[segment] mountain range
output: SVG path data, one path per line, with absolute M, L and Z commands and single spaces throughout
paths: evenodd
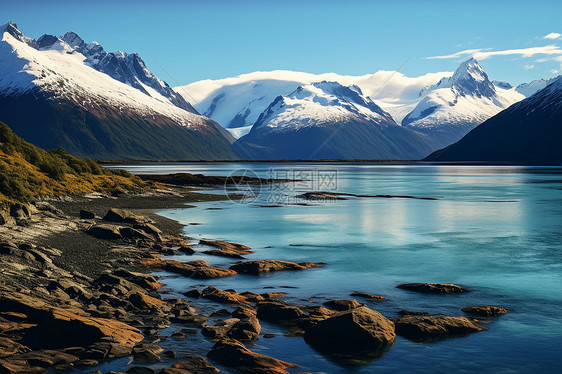
M 476 161 L 517 163 L 562 164 L 562 148 L 560 144 L 562 137 L 562 76 L 552 79 L 546 87 L 527 98 L 513 105 L 481 124 L 456 143 L 434 153 L 425 159 L 431 161 Z
M 511 114 L 515 103 L 538 105 L 536 96 L 557 82 L 556 78 L 534 81 L 514 87 L 506 82 L 492 81 L 475 59 L 466 60 L 453 72 L 430 73 L 419 77 L 408 77 L 396 71 L 381 71 L 361 76 L 338 75 L 333 73 L 315 74 L 287 71 L 257 72 L 226 79 L 199 81 L 186 86 L 172 88 L 152 73 L 137 53 L 107 52 L 98 42 L 87 43 L 72 31 L 59 36 L 44 35 L 37 39 L 26 37 L 12 22 L 0 27 L 0 121 L 8 123 L 15 133 L 31 143 L 46 149 L 63 147 L 72 154 L 99 159 L 144 159 L 191 160 L 210 159 L 390 159 L 403 160 L 420 159 L 463 138 L 460 144 L 482 123 L 493 122 L 509 108 Z M 560 110 L 552 104 L 545 107 L 544 116 L 549 116 L 548 110 Z M 451 155 L 447 150 L 432 155 Z
M 108 53 L 97 43 L 86 44 L 75 33 L 68 33 L 60 37 L 44 35 L 37 40 L 24 36 L 13 22 L 0 27 L 0 121 L 8 123 L 15 133 L 30 142 L 45 149 L 63 147 L 69 152 L 77 155 L 101 159 L 231 159 L 236 157 L 231 145 L 233 139 L 223 128 L 214 121 L 197 113 L 190 104 L 150 72 L 137 54 Z
M 329 74 L 317 75 L 287 71 L 259 72 L 216 81 L 207 80 L 175 88 L 178 93 L 187 92 L 198 101 L 198 105 L 204 114 L 216 120 L 228 129 L 239 140 L 234 144 L 243 157 L 290 158 L 313 158 L 318 156 L 313 149 L 303 150 L 307 143 L 311 149 L 316 143 L 327 147 L 327 140 L 334 145 L 328 153 L 326 148 L 322 154 L 325 158 L 374 158 L 410 159 L 426 156 L 427 149 L 436 150 L 456 142 L 476 126 L 497 113 L 526 97 L 508 84 L 493 84 L 476 60 L 471 59 L 462 63 L 454 73 L 429 74 L 416 78 L 410 78 L 396 72 L 382 72 L 358 77 Z M 347 110 L 339 104 L 346 99 L 330 100 L 315 111 L 302 100 L 296 109 L 296 92 L 313 92 L 304 88 L 316 85 L 318 82 L 331 82 L 340 86 L 340 93 L 344 86 L 356 92 L 388 114 L 385 124 L 400 127 L 411 131 L 401 131 L 383 136 L 372 134 L 366 137 L 360 131 L 345 126 L 355 115 L 351 110 L 343 116 L 328 115 L 332 109 Z M 273 129 L 272 122 L 279 123 L 275 116 L 283 116 L 284 125 Z M 318 112 L 327 113 L 322 120 L 318 120 Z M 400 142 L 410 144 L 406 149 L 399 147 Z M 371 145 L 357 148 L 357 144 Z M 297 143 L 299 148 L 291 154 Z M 283 110 L 274 115 L 274 110 Z M 356 130 L 357 136 L 350 136 Z M 337 128 L 337 135 L 332 133 Z

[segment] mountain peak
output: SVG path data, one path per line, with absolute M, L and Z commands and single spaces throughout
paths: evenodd
M 492 97 L 496 95 L 496 92 L 494 86 L 483 69 L 475 58 L 471 58 L 460 64 L 460 65 L 449 80 L 449 84 L 455 91 L 461 95 L 473 95 L 479 97 Z
M 11 21 L 6 24 L 2 26 L 0 26 L 0 33 L 3 33 L 2 34 L 6 32 L 19 41 L 25 43 L 34 48 L 37 48 L 37 44 L 35 40 L 31 38 L 26 37 L 18 28 L 17 24 Z
M 84 46 L 85 44 L 84 40 L 77 34 L 74 32 L 70 31 L 60 36 L 60 39 L 67 43 L 67 44 L 73 48 L 80 48 Z

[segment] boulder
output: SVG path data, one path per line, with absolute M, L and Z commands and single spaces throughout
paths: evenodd
M 246 304 L 246 298 L 233 290 L 222 290 L 218 288 L 213 286 L 209 286 L 204 289 L 201 294 L 202 297 L 205 298 L 222 303 L 233 304 Z
M 156 370 L 152 368 L 148 367 L 140 366 L 134 366 L 129 369 L 128 369 L 126 373 L 129 374 L 156 374 Z
M 138 345 L 133 348 L 134 358 L 135 361 L 146 363 L 153 363 L 160 362 L 161 360 L 160 356 L 157 355 L 162 352 L 163 352 L 163 348 L 155 344 L 144 343 Z
M 250 317 L 238 321 L 230 328 L 226 335 L 231 338 L 239 341 L 246 342 L 251 342 L 257 340 L 261 331 L 261 325 L 256 317 Z
M 508 313 L 508 310 L 504 308 L 496 306 L 488 306 L 482 305 L 480 306 L 474 306 L 463 308 L 462 311 L 468 314 L 483 317 L 489 317 L 502 315 Z
M 128 298 L 132 305 L 139 309 L 143 310 L 152 309 L 156 309 L 161 308 L 164 303 L 162 300 L 155 298 L 143 293 L 137 292 L 133 292 Z
M 151 236 L 150 236 L 143 231 L 134 228 L 128 227 L 122 227 L 119 229 L 119 233 L 125 238 L 130 239 L 139 239 L 146 240 L 150 241 L 155 239 Z
M 183 245 L 179 247 L 178 250 L 179 251 L 185 254 L 191 255 L 196 253 L 196 252 L 191 246 Z
M 120 227 L 118 226 L 106 224 L 98 224 L 91 227 L 87 230 L 87 233 L 99 239 L 111 240 L 115 240 L 122 239 L 122 236 L 120 232 Z
M 455 284 L 443 283 L 409 283 L 405 284 L 399 284 L 396 288 L 404 289 L 416 292 L 425 293 L 439 294 L 460 293 L 469 292 L 469 289 Z
M 315 325 L 306 330 L 304 337 L 307 343 L 319 351 L 333 354 L 354 355 L 367 351 L 376 356 L 380 356 L 394 343 L 396 335 L 395 335 L 393 322 L 374 310 L 363 306 L 361 307 L 338 313 L 330 317 L 319 322 Z
M 448 338 L 466 335 L 475 332 L 486 330 L 486 328 L 476 324 L 470 320 L 464 317 L 457 317 L 438 315 L 406 315 L 398 319 L 394 320 L 396 328 L 396 334 L 414 341 L 425 342 L 437 341 Z
M 23 360 L 27 361 L 28 365 L 47 368 L 63 364 L 68 364 L 79 360 L 77 356 L 67 353 L 59 351 L 53 350 L 44 350 L 42 351 L 33 351 L 17 355 L 14 359 Z
M 258 304 L 257 315 L 259 318 L 267 321 L 276 322 L 290 321 L 305 317 L 306 315 L 299 307 L 295 306 L 289 305 L 281 301 L 270 301 L 266 302 L 262 302 Z
M 79 213 L 79 217 L 82 219 L 95 219 L 96 217 L 96 216 L 93 212 L 81 209 Z
M 279 360 L 274 358 L 255 353 L 246 348 L 242 343 L 232 339 L 222 339 L 216 343 L 207 355 L 210 358 L 228 367 L 232 367 L 241 371 L 249 373 L 288 374 L 285 369 L 298 367 L 297 365 Z
M 103 218 L 103 220 L 110 222 L 122 223 L 139 224 L 144 224 L 150 221 L 145 217 L 139 216 L 128 210 L 112 208 L 106 214 Z
M 86 359 L 93 359 L 97 360 L 106 359 L 111 359 L 128 356 L 132 353 L 133 348 L 129 345 L 125 346 L 118 343 L 113 342 L 109 341 L 99 341 L 89 346 L 85 352 L 81 354 L 81 358 Z
M 46 369 L 41 367 L 29 365 L 26 360 L 4 359 L 0 359 L 0 373 L 13 374 L 43 374 L 48 373 Z
M 358 308 L 365 305 L 353 299 L 339 299 L 337 300 L 330 300 L 324 303 L 323 305 L 328 306 L 328 307 L 337 311 L 343 311 Z
M 255 260 L 251 261 L 238 262 L 229 268 L 239 273 L 252 274 L 258 274 L 266 272 L 293 270 L 302 270 L 310 268 L 321 267 L 325 265 L 324 263 L 316 263 L 308 262 L 296 263 L 287 261 L 273 260 Z

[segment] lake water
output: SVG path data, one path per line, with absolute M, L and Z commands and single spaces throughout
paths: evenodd
M 382 358 L 358 367 L 345 367 L 317 353 L 298 337 L 284 337 L 282 328 L 264 323 L 263 333 L 278 333 L 271 339 L 260 338 L 250 349 L 302 366 L 297 370 L 318 373 L 469 373 L 476 372 L 547 373 L 562 372 L 562 168 L 354 164 L 188 163 L 120 166 L 136 173 L 190 172 L 211 175 L 228 175 L 235 170 L 247 170 L 262 177 L 313 177 L 313 183 L 284 184 L 278 187 L 263 186 L 255 199 L 199 203 L 195 208 L 163 210 L 161 214 L 186 224 L 185 232 L 195 243 L 201 238 L 233 241 L 250 246 L 256 252 L 247 259 L 274 259 L 327 262 L 327 267 L 299 272 L 281 272 L 259 277 L 239 275 L 223 279 L 204 281 L 169 276 L 164 280 L 173 291 L 181 292 L 192 286 L 214 286 L 254 292 L 285 291 L 289 302 L 320 304 L 329 298 L 347 298 L 355 290 L 386 296 L 385 302 L 365 302 L 388 317 L 396 317 L 399 310 L 404 309 L 463 316 L 461 308 L 473 305 L 499 305 L 509 309 L 511 313 L 490 321 L 487 331 L 429 344 L 415 343 L 400 337 Z M 316 189 L 363 195 L 403 195 L 438 199 L 434 200 L 366 197 L 301 205 L 293 196 Z M 396 285 L 407 282 L 451 282 L 469 287 L 473 292 L 457 295 L 427 295 L 396 289 Z M 177 256 L 181 260 L 203 259 L 212 264 L 228 266 L 232 260 L 213 256 Z M 200 338 L 204 351 L 211 345 Z

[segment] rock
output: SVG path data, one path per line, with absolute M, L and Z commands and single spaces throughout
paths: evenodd
M 373 300 L 383 300 L 386 298 L 383 296 L 375 295 L 363 292 L 357 291 L 358 292 L 354 292 L 349 296 L 361 297 Z
M 226 257 L 240 259 L 241 259 L 245 258 L 241 255 L 237 253 L 234 253 L 215 249 L 213 250 L 209 250 L 203 251 L 203 253 L 209 255 Z
M 231 312 L 229 310 L 225 309 L 221 309 L 213 311 L 209 315 L 209 317 L 224 317 L 231 316 Z
M 306 330 L 304 337 L 307 343 L 320 351 L 335 354 L 341 354 L 358 355 L 362 352 L 368 351 L 376 357 L 380 356 L 394 343 L 396 335 L 395 335 L 393 322 L 389 320 L 379 313 L 366 307 L 358 308 L 338 313 L 320 322 Z
M 192 298 L 198 298 L 202 296 L 202 291 L 201 291 L 197 289 L 192 289 L 188 291 L 187 291 L 184 293 L 183 294 L 184 296 Z
M 160 371 L 160 374 L 215 374 L 220 372 L 220 370 L 213 366 L 205 359 L 201 357 L 192 357 L 185 360 L 181 361 L 174 364 L 169 368 L 165 368 Z
M 27 352 L 31 350 L 25 346 L 5 337 L 0 337 L 0 358 L 4 358 L 15 354 Z
M 57 365 L 66 364 L 78 361 L 78 357 L 74 356 L 74 355 L 54 350 L 45 350 L 41 351 L 33 351 L 25 353 L 18 355 L 13 358 L 20 360 L 25 360 L 29 365 L 47 368 Z
M 441 294 L 469 292 L 469 289 L 458 285 L 446 283 L 409 283 L 407 284 L 399 284 L 396 288 L 404 289 L 416 292 L 425 293 Z
M 156 309 L 161 308 L 164 303 L 164 301 L 139 292 L 136 292 L 131 294 L 128 298 L 132 305 L 140 309 Z
M 87 350 L 80 355 L 84 359 L 94 359 L 98 360 L 103 359 L 110 359 L 128 356 L 132 353 L 133 349 L 130 345 L 126 346 L 114 342 L 108 341 L 99 341 L 89 346 Z
M 296 263 L 287 261 L 273 260 L 255 260 L 251 261 L 238 262 L 229 268 L 239 273 L 252 274 L 258 274 L 268 272 L 290 270 L 302 270 L 310 268 L 321 267 L 325 265 L 324 263 L 314 263 L 310 262 Z
M 249 350 L 241 343 L 235 340 L 229 339 L 223 339 L 216 343 L 207 355 L 210 358 L 226 366 L 235 368 L 243 372 L 254 373 L 289 374 L 285 369 L 298 367 L 297 365 L 279 360 L 274 358 L 255 353 Z
M 0 317 L 5 319 L 9 321 L 16 322 L 21 322 L 28 318 L 27 317 L 26 315 L 22 313 L 12 312 L 2 312 L 1 314 L 0 312 Z
M 117 277 L 123 278 L 130 282 L 135 284 L 140 287 L 147 290 L 157 290 L 163 287 L 164 285 L 158 282 L 154 276 L 147 274 L 132 272 L 125 269 L 118 269 L 112 272 Z
M 246 304 L 246 298 L 233 290 L 222 290 L 212 286 L 210 286 L 205 288 L 202 292 L 202 297 L 205 298 L 222 303 L 235 304 Z
M 120 223 L 140 224 L 144 224 L 150 221 L 145 217 L 139 216 L 128 210 L 112 208 L 106 214 L 103 218 L 104 221 Z
M 96 216 L 93 212 L 81 209 L 79 213 L 80 220 L 81 219 L 95 219 L 96 217 Z
M 119 229 L 119 233 L 123 236 L 122 237 L 129 239 L 139 239 L 146 240 L 150 241 L 155 239 L 144 232 L 140 230 L 129 227 L 122 227 Z
M 228 319 L 219 321 L 216 325 L 212 326 L 205 326 L 201 331 L 202 335 L 209 338 L 217 339 L 226 337 L 227 332 L 231 329 L 234 324 L 240 320 L 233 318 Z
M 270 302 L 263 302 L 258 304 L 257 315 L 259 318 L 268 321 L 277 322 L 288 321 L 297 319 L 307 316 L 299 307 L 288 305 L 286 303 L 279 301 L 272 301 Z
M 235 243 L 225 241 L 209 240 L 200 240 L 199 243 L 205 245 L 214 247 L 218 249 L 226 255 L 228 254 L 235 255 L 233 254 L 242 255 L 246 255 L 254 252 L 250 251 L 251 248 L 247 246 Z
M 256 317 L 251 317 L 239 321 L 234 324 L 227 333 L 227 336 L 233 339 L 243 342 L 251 342 L 257 340 L 261 331 L 261 325 Z
M 486 330 L 486 328 L 475 323 L 464 317 L 457 317 L 438 315 L 406 315 L 394 321 L 396 328 L 396 334 L 414 341 L 425 342 L 437 341 L 451 337 L 466 335 L 470 333 Z
M 53 262 L 51 258 L 47 255 L 43 253 L 38 250 L 31 248 L 26 248 L 25 250 L 31 254 L 34 258 L 37 261 L 44 264 L 52 264 Z
M 479 306 L 474 306 L 463 308 L 462 311 L 468 314 L 474 315 L 482 317 L 487 317 L 503 315 L 508 313 L 508 310 L 504 308 L 496 306 L 488 306 L 483 305 Z
M 323 305 L 325 305 L 337 311 L 342 311 L 354 309 L 365 305 L 363 304 L 362 304 L 353 299 L 340 299 L 338 300 L 330 300 L 324 303 Z
M 148 223 L 144 223 L 146 224 L 137 224 L 133 225 L 133 228 L 143 231 L 148 234 L 158 237 L 162 235 L 162 231 L 152 224 Z
M 11 360 L 0 359 L 0 373 L 5 374 L 3 373 L 10 374 L 42 374 L 47 373 L 47 370 L 41 367 L 29 365 L 26 360 L 19 360 L 9 359 Z
M 154 363 L 162 361 L 159 355 L 163 350 L 161 347 L 155 344 L 141 344 L 134 347 L 133 351 L 134 355 L 134 360 L 138 362 L 149 363 Z
M 236 271 L 208 265 L 205 261 L 193 261 L 184 263 L 173 260 L 162 260 L 160 266 L 162 269 L 167 271 L 196 279 L 208 279 L 225 277 L 235 275 Z
M 98 224 L 91 227 L 87 230 L 87 233 L 99 239 L 111 240 L 115 240 L 122 239 L 122 236 L 120 232 L 120 227 L 118 226 L 106 224 Z
M 129 374 L 156 374 L 156 372 L 153 368 L 140 366 L 134 366 L 129 369 L 128 369 L 126 373 Z
M 191 247 L 186 245 L 183 245 L 179 247 L 178 250 L 179 251 L 185 254 L 191 255 L 197 252 Z

